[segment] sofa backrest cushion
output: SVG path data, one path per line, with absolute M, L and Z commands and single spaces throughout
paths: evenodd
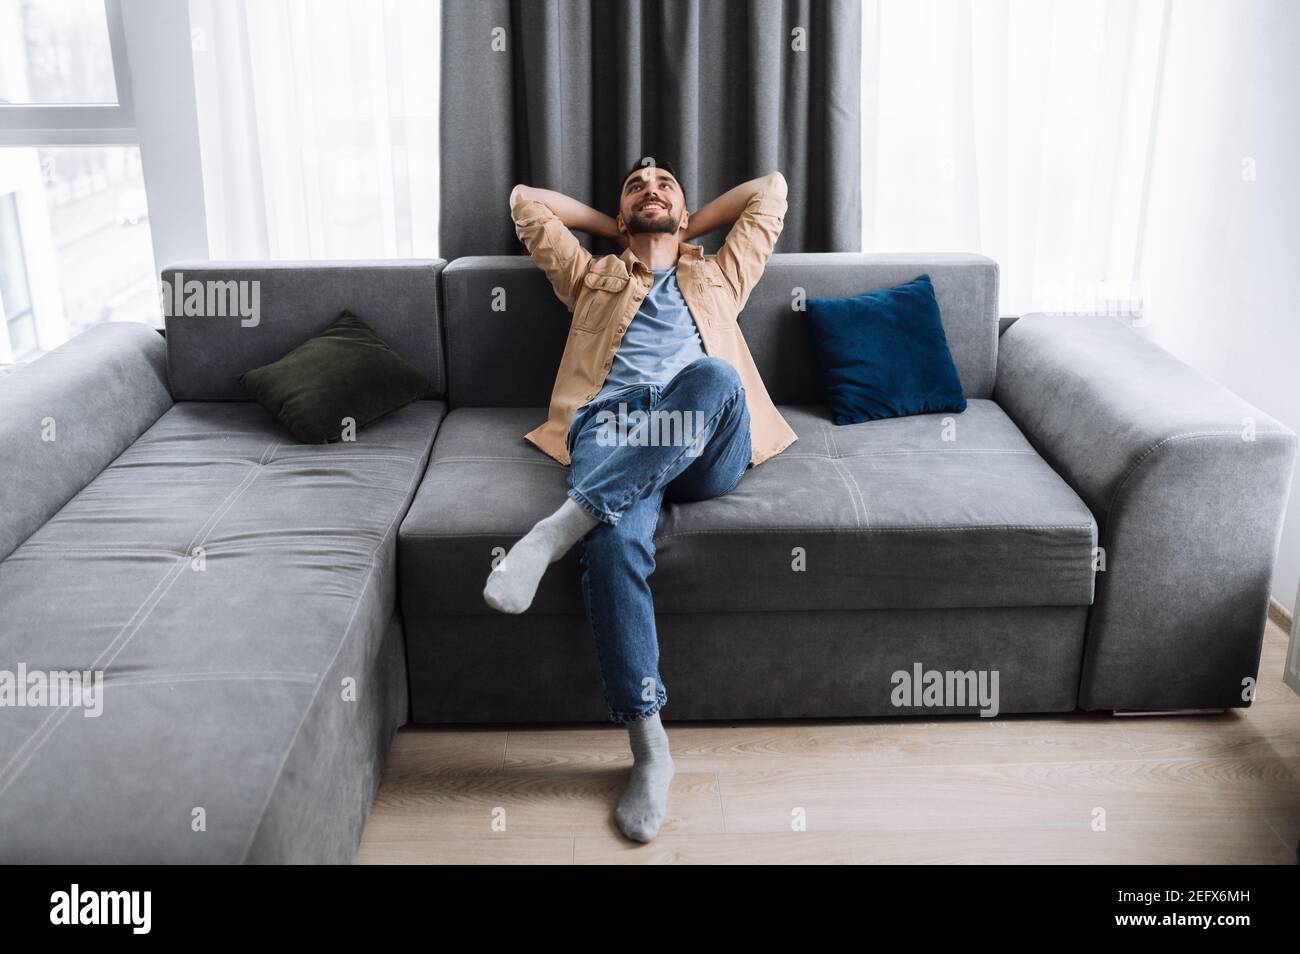
M 173 404 L 166 385 L 164 341 L 155 329 L 139 323 L 111 322 L 90 327 L 68 343 L 0 378 L 0 555 L 2 561 L 119 456 Z
M 787 253 L 773 255 L 739 319 L 746 341 L 771 397 L 777 404 L 814 404 L 825 402 L 802 312 L 791 308 L 800 288 L 803 298 L 840 298 L 895 286 L 929 273 L 935 289 L 945 332 L 966 398 L 990 398 L 995 378 L 998 325 L 998 267 L 990 258 L 962 253 Z M 555 296 L 543 272 L 526 256 L 480 256 L 455 259 L 442 273 L 446 325 L 448 401 L 451 406 L 547 406 L 572 316 Z
M 175 400 L 252 400 L 237 379 L 245 372 L 277 360 L 325 329 L 347 309 L 363 319 L 390 347 L 434 384 L 428 398 L 440 398 L 446 393 L 438 283 L 443 260 L 346 261 L 249 263 L 229 262 L 181 263 L 163 270 L 162 295 L 167 337 L 168 378 Z

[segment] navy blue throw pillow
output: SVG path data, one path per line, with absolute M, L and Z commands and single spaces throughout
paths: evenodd
M 841 299 L 808 299 L 807 308 L 811 340 L 827 398 L 837 425 L 943 411 L 963 412 L 967 405 L 941 322 L 940 311 L 929 275 L 923 275 L 903 285 Z

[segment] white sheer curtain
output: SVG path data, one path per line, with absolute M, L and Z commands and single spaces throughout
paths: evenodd
M 426 0 L 189 0 L 210 250 L 213 259 L 431 257 L 437 252 L 438 186 L 439 3 Z
M 959 250 L 980 252 L 999 261 L 1003 314 L 1038 310 L 1128 313 L 1142 300 L 1140 250 L 1168 0 L 864 0 L 863 144 L 864 250 Z
M 1123 310 L 1142 296 L 1140 251 L 1169 0 L 863 0 L 863 247 L 867 250 L 971 250 L 1000 262 L 1003 312 Z M 321 258 L 435 255 L 437 251 L 439 3 L 424 0 L 190 0 L 210 250 L 218 258 Z

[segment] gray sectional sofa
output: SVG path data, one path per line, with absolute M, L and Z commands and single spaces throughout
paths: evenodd
M 0 382 L 0 671 L 103 670 L 103 714 L 53 707 L 0 707 L 0 861 L 345 861 L 353 858 L 394 730 L 403 723 L 606 721 L 598 670 L 580 599 L 576 550 L 553 568 L 526 615 L 496 615 L 480 598 L 493 559 L 563 499 L 567 471 L 522 439 L 542 419 L 570 317 L 526 256 L 415 262 L 180 265 L 164 279 L 260 281 L 260 321 L 211 316 L 169 317 L 166 339 L 141 326 L 103 324 Z M 716 501 L 665 506 L 656 537 L 655 590 L 670 720 L 884 716 L 936 711 L 893 703 L 893 672 L 996 670 L 1000 712 L 1214 709 L 1250 704 L 1296 435 L 1112 319 L 1025 316 L 999 331 L 996 264 L 974 255 L 775 255 L 740 320 L 758 368 L 799 440 Z M 840 297 L 913 279 L 932 276 L 969 410 L 836 428 L 823 404 L 794 292 Z M 322 329 L 345 308 L 353 309 L 435 384 L 431 395 L 360 431 L 354 443 L 301 446 L 238 388 L 238 373 L 273 360 Z

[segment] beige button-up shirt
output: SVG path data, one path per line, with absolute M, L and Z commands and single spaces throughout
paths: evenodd
M 653 273 L 629 248 L 620 255 L 592 256 L 544 203 L 524 200 L 511 209 L 517 233 L 573 317 L 552 393 L 547 420 L 523 437 L 565 466 L 571 463 L 566 443 L 575 410 L 600 392 L 627 329 L 652 285 Z M 759 278 L 780 234 L 788 202 L 780 195 L 765 191 L 752 196 L 716 255 L 706 256 L 701 246 L 681 242 L 677 267 L 678 284 L 697 327 L 705 354 L 727 360 L 738 372 L 744 387 L 751 427 L 752 467 L 782 451 L 798 438 L 773 403 L 759 375 L 737 320 Z

